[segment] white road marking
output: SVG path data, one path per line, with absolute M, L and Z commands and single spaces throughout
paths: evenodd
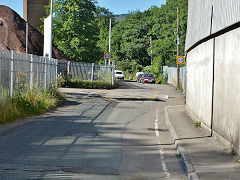
M 159 149 L 160 157 L 162 161 L 162 168 L 165 174 L 166 174 L 166 178 L 171 178 L 171 176 L 169 172 L 168 173 L 168 169 L 165 161 L 163 161 L 165 157 L 164 154 L 164 150 L 162 146 L 160 145 L 162 144 L 159 137 L 160 137 L 158 122 L 159 121 L 158 108 L 157 109 L 156 113 L 155 128 L 155 132 L 156 136 L 158 139 Z
M 158 127 L 158 123 L 155 123 L 155 132 L 157 137 L 161 136 L 159 134 Z

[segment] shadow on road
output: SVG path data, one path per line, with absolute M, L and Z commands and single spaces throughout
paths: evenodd
M 119 88 L 117 89 L 146 89 L 146 88 L 135 85 L 131 83 L 126 83 L 129 82 L 134 82 L 136 81 L 123 80 L 125 81 L 120 80 L 118 81 L 119 83 Z
M 118 97 L 114 98 L 110 98 L 113 99 L 121 101 L 154 101 L 163 102 L 167 102 L 165 100 L 154 98 L 142 98 L 128 97 L 125 98 L 124 96 L 124 98 L 120 97 L 119 98 Z

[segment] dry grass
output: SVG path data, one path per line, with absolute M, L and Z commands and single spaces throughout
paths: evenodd
M 56 107 L 60 102 L 64 101 L 64 97 L 61 94 L 57 89 L 58 88 L 52 88 L 47 91 L 42 91 L 37 89 L 29 90 L 29 89 L 24 92 L 15 92 L 13 96 L 13 98 L 7 97 L 3 100 L 0 101 L 0 124 L 4 124 L 15 121 L 15 120 L 27 117 L 36 115 L 40 115 Z

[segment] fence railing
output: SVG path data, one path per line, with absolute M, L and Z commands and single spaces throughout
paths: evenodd
M 170 84 L 175 85 L 173 86 L 177 87 L 177 69 L 176 67 L 172 67 L 164 66 L 163 69 L 163 74 L 168 76 L 168 82 L 166 83 Z M 180 88 L 184 90 L 186 90 L 186 67 L 184 66 L 185 67 L 180 67 L 179 78 Z
M 33 87 L 40 87 L 45 88 L 49 87 L 56 81 L 57 73 L 57 65 L 58 61 L 55 59 L 50 60 L 47 58 L 30 54 L 19 53 L 12 51 L 0 51 L 0 95 L 3 96 L 9 95 L 12 96 L 14 91 L 19 88 L 20 83 L 24 83 L 24 86 L 32 88 Z
M 62 74 L 64 77 L 67 73 L 71 78 L 78 78 L 82 80 L 87 80 L 92 81 L 99 80 L 106 81 L 110 83 L 113 83 L 114 76 L 114 65 L 104 66 L 92 63 L 87 63 L 68 61 L 58 61 L 58 72 Z
M 55 59 L 49 60 L 48 58 L 40 56 L 36 56 L 31 54 L 20 53 L 12 51 L 0 51 L 0 98 L 8 95 L 12 96 L 14 91 L 18 89 L 21 83 L 24 83 L 24 86 L 31 88 L 35 87 L 45 89 L 52 86 L 56 82 L 58 73 L 60 74 L 65 78 L 67 74 L 73 78 L 79 78 L 83 80 L 90 80 L 92 81 L 97 80 L 101 80 L 109 82 L 113 84 L 114 82 L 114 65 L 104 66 L 99 65 L 91 63 L 82 63 L 70 61 L 60 60 Z

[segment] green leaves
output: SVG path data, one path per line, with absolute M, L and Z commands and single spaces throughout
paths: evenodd
M 108 51 L 109 29 L 109 19 L 112 18 L 112 42 L 111 53 L 112 61 L 115 61 L 118 69 L 132 73 L 140 71 L 145 67 L 151 65 L 150 35 L 152 36 L 153 56 L 154 60 L 153 62 L 152 71 L 155 75 L 159 75 L 163 65 L 176 66 L 176 57 L 177 17 L 177 7 L 180 7 L 180 47 L 181 55 L 184 55 L 184 49 L 187 19 L 187 0 L 166 0 L 166 4 L 161 6 L 160 8 L 154 6 L 144 12 L 133 12 L 125 17 L 122 21 L 116 23 L 112 14 L 109 10 L 97 6 L 95 1 L 91 0 L 55 0 L 54 9 L 54 17 L 53 40 L 54 44 L 73 60 L 87 62 L 98 62 L 103 60 L 103 52 Z M 49 6 L 46 11 L 49 12 Z
M 121 70 L 128 71 L 135 71 L 134 67 L 137 67 L 135 63 L 131 63 L 131 62 L 135 62 L 140 65 L 139 67 L 148 65 L 151 59 L 147 53 L 147 48 L 149 45 L 149 38 L 147 35 L 150 28 L 150 24 L 147 17 L 147 13 L 136 12 L 134 13 L 129 15 L 122 21 L 117 24 L 113 29 L 112 36 L 113 36 L 112 41 L 112 56 L 113 60 L 118 61 L 123 61 L 124 59 L 124 63 L 117 63 L 117 65 L 122 66 L 120 67 L 125 68 Z M 124 65 L 125 66 L 122 65 L 128 63 L 126 62 L 130 62 L 128 66 Z
M 97 8 L 94 0 L 54 0 L 53 35 L 53 43 L 69 57 L 73 60 L 77 61 L 92 62 L 99 62 L 101 52 L 99 47 L 97 46 L 97 42 L 99 39 L 99 33 L 95 15 L 97 14 Z M 49 14 L 49 7 L 48 5 L 47 10 Z
M 142 13 L 143 12 L 134 12 L 127 16 L 124 20 L 119 23 L 113 28 L 112 36 L 112 56 L 113 60 L 117 61 L 117 68 L 118 68 L 124 71 L 133 72 L 139 71 L 139 67 L 141 68 L 149 66 L 143 70 L 149 71 L 149 70 L 157 76 L 161 73 L 162 66 L 166 65 L 171 66 L 176 66 L 176 54 L 177 20 L 177 7 L 180 7 L 180 32 L 181 54 L 184 55 L 184 49 L 186 29 L 187 19 L 187 0 L 167 0 L 165 5 L 163 5 L 159 8 L 155 6 Z M 151 61 L 150 36 L 151 35 L 153 40 L 152 44 L 153 48 L 153 58 L 154 56 L 153 66 L 150 66 Z M 140 65 L 141 66 L 137 66 L 136 63 Z

